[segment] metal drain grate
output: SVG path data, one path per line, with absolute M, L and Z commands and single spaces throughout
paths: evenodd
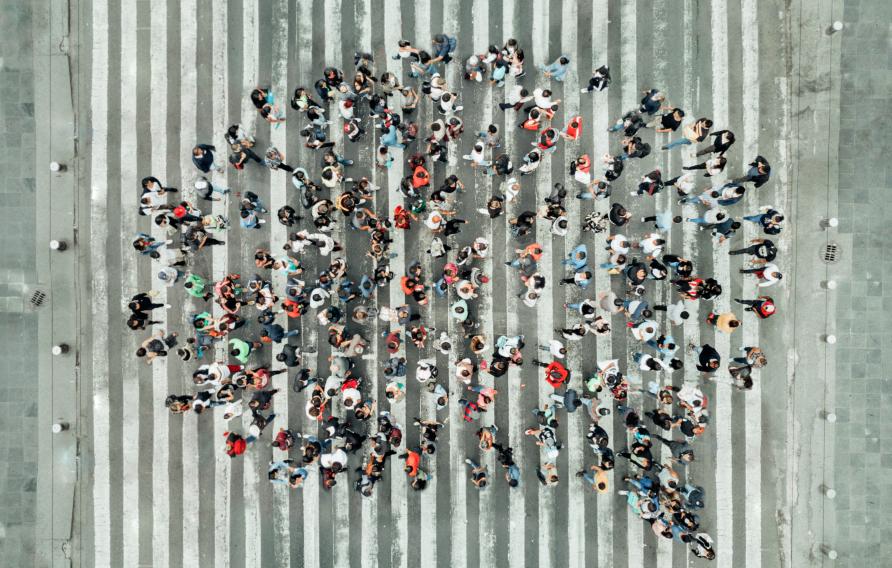
M 34 308 L 38 308 L 42 306 L 47 298 L 47 294 L 43 291 L 37 290 L 32 293 L 29 301 L 30 305 Z
M 831 242 L 824 245 L 821 252 L 821 260 L 828 264 L 832 264 L 838 262 L 841 252 L 839 245 L 836 243 Z

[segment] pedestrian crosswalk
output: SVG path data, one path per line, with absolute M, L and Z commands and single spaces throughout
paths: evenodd
M 597 169 L 605 153 L 619 154 L 620 135 L 607 133 L 608 124 L 638 104 L 643 90 L 658 87 L 692 119 L 706 116 L 738 135 L 725 175 L 699 182 L 703 187 L 738 176 L 758 153 L 767 156 L 778 176 L 736 206 L 742 216 L 765 204 L 788 205 L 787 154 L 778 140 L 786 130 L 783 81 L 761 75 L 762 63 L 780 51 L 779 24 L 769 17 L 777 1 L 572 0 L 417 0 L 168 0 L 161 2 L 91 0 L 81 50 L 90 95 L 84 110 L 89 122 L 90 254 L 92 293 L 89 369 L 90 475 L 84 532 L 85 565 L 98 566 L 516 567 L 607 566 L 679 568 L 695 560 L 684 544 L 657 537 L 615 491 L 624 488 L 625 459 L 608 475 L 609 493 L 595 494 L 574 475 L 597 461 L 584 437 L 590 423 L 584 412 L 562 414 L 557 436 L 565 443 L 557 462 L 560 482 L 552 488 L 537 483 L 541 451 L 523 431 L 536 423 L 530 411 L 551 401 L 540 368 L 530 363 L 560 328 L 580 321 L 562 306 L 625 284 L 598 267 L 588 290 L 556 285 L 567 273 L 560 261 L 580 242 L 586 243 L 595 266 L 608 261 L 603 234 L 582 231 L 581 218 L 618 201 L 629 206 L 635 221 L 660 209 L 695 218 L 695 205 L 679 205 L 669 187 L 654 198 L 629 196 L 643 174 L 660 167 L 666 180 L 697 161 L 693 145 L 662 153 L 670 134 L 643 133 L 655 151 L 645 160 L 629 160 L 610 200 L 573 200 L 579 186 L 568 172 L 569 162 L 586 152 Z M 280 427 L 315 435 L 318 425 L 304 414 L 308 391 L 294 393 L 288 373 L 273 377 L 275 419 L 258 443 L 234 461 L 223 452 L 224 431 L 248 429 L 250 415 L 227 422 L 220 411 L 172 416 L 163 405 L 168 394 L 190 394 L 196 361 L 180 362 L 174 353 L 147 366 L 133 354 L 148 334 L 178 332 L 182 342 L 190 335 L 194 313 L 223 311 L 157 279 L 158 264 L 136 253 L 130 243 L 139 231 L 165 241 L 168 232 L 138 213 L 139 180 L 151 174 L 181 192 L 172 195 L 232 221 L 221 246 L 208 246 L 188 269 L 215 281 L 232 271 L 250 277 L 257 247 L 279 254 L 291 230 L 275 221 L 276 211 L 287 203 L 302 211 L 288 172 L 252 167 L 237 171 L 226 165 L 224 130 L 237 122 L 256 137 L 258 154 L 272 145 L 318 180 L 321 155 L 304 147 L 300 132 L 307 119 L 287 107 L 295 86 L 311 87 L 326 66 L 339 67 L 350 80 L 355 50 L 374 54 L 376 75 L 389 71 L 410 82 L 404 61 L 391 59 L 400 38 L 425 46 L 440 31 L 459 37 L 457 57 L 444 71 L 447 84 L 460 92 L 465 132 L 447 163 L 432 166 L 433 187 L 454 172 L 466 184 L 455 205 L 457 218 L 465 219 L 456 249 L 483 235 L 493 252 L 481 265 L 490 279 L 472 309 L 490 346 L 499 335 L 525 335 L 524 365 L 497 379 L 482 373 L 480 382 L 500 391 L 489 411 L 474 423 L 465 422 L 459 400 L 469 393 L 454 373 L 457 356 L 404 344 L 397 355 L 407 357 L 406 398 L 391 405 L 384 396 L 384 335 L 400 327 L 376 320 L 361 329 L 370 346 L 354 372 L 364 378 L 363 391 L 403 427 L 405 448 L 418 445 L 415 417 L 444 420 L 436 454 L 423 462 L 432 479 L 425 491 L 411 491 L 400 460 L 393 458 L 373 496 L 365 499 L 351 488 L 361 452 L 350 458 L 349 471 L 330 492 L 323 489 L 314 470 L 300 490 L 266 482 L 267 463 L 287 456 L 268 442 Z M 675 374 L 638 372 L 623 317 L 611 320 L 612 334 L 573 343 L 566 360 L 575 380 L 591 376 L 599 360 L 618 359 L 635 387 L 647 389 L 647 382 L 700 383 L 710 400 L 711 423 L 685 476 L 707 490 L 700 526 L 715 538 L 716 566 L 776 566 L 774 519 L 784 495 L 773 484 L 774 452 L 762 426 L 785 422 L 762 412 L 763 383 L 786 380 L 788 362 L 780 348 L 756 377 L 753 390 L 739 393 L 726 381 L 702 381 L 690 353 Z M 477 212 L 502 181 L 471 169 L 463 159 L 474 135 L 492 122 L 500 128 L 503 147 L 517 168 L 532 139 L 513 110 L 497 107 L 513 83 L 551 88 L 561 101 L 554 126 L 580 115 L 584 126 L 579 141 L 562 141 L 534 175 L 522 177 L 519 197 L 494 221 Z M 760 325 L 755 316 L 738 311 L 743 330 L 729 337 L 701 323 L 708 312 L 734 311 L 731 298 L 758 296 L 754 281 L 735 274 L 742 262 L 690 222 L 667 233 L 667 249 L 694 260 L 702 274 L 714 275 L 726 291 L 677 328 L 659 319 L 680 345 L 710 343 L 728 360 L 743 346 L 759 344 Z M 548 285 L 535 309 L 522 304 L 516 270 L 505 266 L 517 247 L 507 219 L 539 207 L 557 182 L 566 185 L 571 226 L 566 237 L 554 236 L 549 223 L 537 222 L 534 239 L 546 250 L 540 268 Z M 356 162 L 347 171 L 380 187 L 368 207 L 380 216 L 393 215 L 407 154 L 393 148 L 396 159 L 388 170 L 374 168 L 377 128 L 363 116 L 366 133 L 358 143 L 345 142 L 335 103 L 329 110 L 337 152 Z M 515 37 L 527 54 L 526 77 L 508 78 L 504 87 L 461 80 L 463 60 Z M 426 254 L 430 235 L 418 222 L 411 231 L 392 230 L 394 282 L 375 299 L 378 308 L 406 303 L 398 281 L 410 264 L 419 260 L 428 280 L 444 265 Z M 199 174 L 190 157 L 197 143 L 216 145 L 219 169 L 207 177 L 233 191 L 219 202 L 197 202 L 192 187 Z M 296 330 L 313 373 L 327 377 L 331 348 L 312 312 L 299 320 L 278 321 Z M 150 331 L 130 332 L 123 316 L 128 297 L 150 288 L 160 292 L 154 301 L 171 306 Z M 509 489 L 493 452 L 479 452 L 476 431 L 493 423 L 523 472 L 519 489 Z M 372 271 L 367 236 L 339 218 L 333 237 L 342 244 L 353 281 Z M 418 359 L 435 358 L 450 395 L 448 409 L 437 411 L 435 401 L 412 376 Z M 431 335 L 465 333 L 448 312 L 454 291 L 420 309 Z M 272 125 L 260 119 L 247 94 L 257 86 L 270 87 L 287 122 Z M 238 201 L 247 190 L 257 194 L 270 213 L 259 230 L 238 226 Z M 579 93 L 595 68 L 608 64 L 614 81 L 605 92 Z M 564 54 L 572 63 L 564 82 L 551 81 L 535 69 Z M 622 418 L 616 413 L 601 422 L 617 452 L 627 444 Z M 487 466 L 492 483 L 481 491 L 469 484 L 466 457 Z M 424 99 L 412 118 L 423 128 L 441 115 Z M 780 315 L 761 326 L 779 325 L 790 290 L 773 289 Z M 264 347 L 260 359 L 276 368 L 281 346 Z M 676 299 L 667 282 L 654 290 L 654 302 Z M 623 234 L 640 238 L 645 228 L 632 222 Z M 201 361 L 228 358 L 221 344 Z M 631 405 L 652 409 L 653 401 L 635 394 Z M 786 232 L 778 237 L 780 251 L 790 251 Z M 739 241 L 759 236 L 747 225 Z M 286 277 L 276 273 L 272 282 L 281 291 Z

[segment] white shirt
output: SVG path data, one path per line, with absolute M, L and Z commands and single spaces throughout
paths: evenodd
M 610 247 L 615 253 L 622 254 L 626 254 L 630 251 L 628 246 L 623 246 L 622 242 L 627 242 L 626 237 L 620 234 L 615 234 L 613 238 L 610 242 Z
M 649 256 L 659 256 L 662 251 L 662 244 L 657 244 L 656 241 L 662 238 L 658 233 L 652 233 L 638 243 L 642 251 Z
M 224 406 L 223 411 L 224 418 L 228 415 L 227 421 L 240 416 L 243 414 L 243 404 L 241 398 Z
M 325 453 L 320 456 L 320 464 L 324 467 L 330 469 L 334 463 L 338 463 L 343 467 L 347 462 L 347 454 L 343 449 L 339 448 L 331 453 Z
M 677 326 L 683 324 L 685 320 L 681 316 L 682 312 L 687 311 L 683 300 L 679 300 L 676 304 L 668 304 L 666 312 L 668 317 L 672 324 Z
M 533 98 L 536 106 L 542 109 L 550 110 L 553 104 L 551 98 L 543 96 L 544 89 L 540 88 L 536 88 L 533 93 Z
M 674 184 L 676 188 L 687 194 L 694 190 L 696 181 L 696 175 L 692 173 L 686 173 L 680 177 Z
M 772 273 L 776 272 L 780 275 L 780 271 L 777 265 L 773 263 L 770 263 L 763 266 L 762 271 L 762 281 L 757 285 L 760 287 L 768 287 L 773 285 L 780 281 L 780 279 L 772 275 Z
M 656 332 L 657 326 L 656 322 L 652 320 L 646 320 L 637 326 L 630 329 L 632 334 L 639 342 L 645 342 L 653 338 Z

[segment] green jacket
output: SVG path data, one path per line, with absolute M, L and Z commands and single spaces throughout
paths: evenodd
M 247 364 L 248 358 L 251 352 L 251 345 L 244 341 L 240 339 L 232 339 L 228 341 L 231 348 L 230 351 L 237 349 L 239 354 L 235 356 L 243 365 Z
M 205 293 L 206 282 L 204 278 L 196 274 L 190 274 L 185 283 L 191 283 L 191 287 L 186 287 L 186 292 L 195 297 L 203 297 Z

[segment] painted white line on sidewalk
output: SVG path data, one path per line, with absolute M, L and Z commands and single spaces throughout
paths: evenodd
M 714 425 L 716 436 L 716 491 L 715 500 L 717 524 L 716 529 L 716 543 L 717 561 L 719 565 L 730 566 L 733 562 L 733 501 L 730 497 L 732 493 L 732 446 L 731 433 L 733 428 L 731 395 L 731 386 L 725 382 L 716 382 Z M 712 89 L 713 120 L 717 129 L 727 128 L 729 124 L 728 97 L 729 93 L 727 0 L 715 0 L 711 5 L 712 51 L 711 55 L 713 76 Z M 725 292 L 714 300 L 713 309 L 717 314 L 730 311 L 729 295 L 731 288 L 728 249 L 730 243 L 719 244 L 713 239 L 713 255 L 715 278 L 722 286 Z M 726 360 L 730 355 L 730 336 L 717 330 L 715 340 L 717 350 Z M 721 183 L 725 175 L 713 179 L 714 183 Z
M 761 480 L 762 458 L 762 394 L 760 371 L 753 370 L 753 389 L 745 394 L 745 416 L 747 426 L 745 430 L 745 536 L 748 568 L 762 568 L 762 485 Z M 748 162 L 758 154 L 759 146 L 760 95 L 758 6 L 756 0 L 743 0 L 741 7 L 742 66 L 743 154 L 739 167 L 746 168 Z M 745 321 L 742 327 L 743 346 L 757 346 L 759 339 L 759 318 L 754 316 L 740 318 Z M 743 299 L 754 299 L 758 294 L 754 279 L 745 278 L 743 284 Z M 747 213 L 757 210 L 757 190 L 750 188 L 744 200 Z M 754 224 L 744 222 L 744 243 L 757 236 Z
M 136 0 L 124 0 L 121 7 L 120 100 L 120 199 L 122 278 L 121 299 L 122 305 L 138 292 L 138 266 L 145 261 L 152 265 L 153 261 L 137 255 L 130 244 L 137 229 L 137 215 L 139 188 L 139 179 L 136 167 L 137 145 L 137 110 L 134 96 L 137 86 L 137 23 Z M 135 357 L 134 352 L 146 335 L 145 331 L 124 334 L 122 341 L 122 408 L 131 410 L 135 414 L 122 421 L 123 493 L 122 542 L 124 565 L 131 566 L 139 565 L 140 508 L 139 503 L 139 471 L 140 393 L 138 369 L 143 361 Z
M 287 17 L 288 0 L 277 0 L 272 12 L 285 17 L 274 17 L 272 45 L 272 60 L 271 89 L 283 113 L 288 99 L 288 42 L 290 21 Z M 290 519 L 290 494 L 292 490 L 287 484 L 276 483 L 272 486 L 273 500 L 274 559 L 278 566 L 291 566 Z M 283 344 L 293 341 L 287 337 L 282 344 L 272 344 L 272 370 L 286 369 L 286 372 L 273 377 L 272 387 L 280 392 L 274 397 L 273 408 L 276 416 L 273 423 L 273 438 L 281 428 L 288 428 L 289 408 L 289 377 L 286 366 L 274 359 L 282 350 Z M 283 170 L 273 170 L 270 174 L 270 213 L 275 212 L 286 204 L 286 187 L 290 186 L 290 176 Z M 268 223 L 270 230 L 270 251 L 275 258 L 284 253 L 283 247 L 287 241 L 287 227 L 271 218 Z M 287 139 L 287 127 L 293 123 L 289 120 L 271 127 L 271 145 L 284 153 Z M 275 269 L 271 276 L 274 290 L 284 290 L 287 278 L 284 272 Z M 272 460 L 287 459 L 288 452 L 272 448 Z M 288 329 L 288 317 L 280 312 L 277 323 Z M 295 165 L 294 156 L 285 155 L 285 163 Z
M 614 470 L 607 471 L 610 494 L 599 496 L 596 509 L 597 527 L 597 560 L 599 566 L 613 566 L 614 512 L 613 492 L 617 489 L 614 484 Z M 593 142 L 593 150 L 590 156 L 593 164 L 599 164 L 601 159 L 609 150 L 609 139 L 606 133 L 609 121 L 608 92 L 599 93 L 593 92 L 585 96 L 590 96 L 593 109 L 593 123 L 589 126 Z M 608 0 L 594 0 L 592 20 L 592 71 L 603 65 L 608 63 L 608 29 L 609 13 Z M 611 287 L 611 276 L 599 265 L 608 261 L 608 254 L 602 245 L 606 235 L 596 236 L 592 240 L 596 243 L 593 255 L 595 263 L 594 268 L 595 288 L 599 291 L 609 291 Z M 596 352 L 598 361 L 607 360 L 612 357 L 612 335 L 596 338 Z M 612 446 L 616 447 L 614 436 L 613 421 L 612 416 L 599 422 L 608 434 Z M 595 200 L 595 211 L 600 214 L 606 214 L 609 208 L 609 199 Z M 610 329 L 617 329 L 612 320 Z
M 212 29 L 213 33 L 212 60 L 213 69 L 212 78 L 213 132 L 218 135 L 226 130 L 228 121 L 229 86 L 228 81 L 228 3 L 222 3 L 213 9 Z M 230 564 L 230 516 L 231 460 L 222 450 L 215 449 L 214 454 L 214 561 L 215 568 L 227 568 Z M 228 271 L 228 256 L 229 238 L 225 238 L 227 244 L 211 246 L 212 264 L 212 275 L 215 282 L 221 280 Z M 228 428 L 228 422 L 223 419 L 223 412 L 217 410 L 213 415 L 213 446 L 217 448 Z M 225 195 L 221 200 L 212 203 L 212 214 L 227 216 L 230 195 Z M 226 361 L 228 357 L 224 340 L 216 344 L 213 356 L 215 361 Z M 225 173 L 216 175 L 214 181 L 229 189 L 229 170 L 227 166 Z M 215 302 L 213 308 L 213 317 L 218 318 L 224 314 L 222 307 Z M 219 154 L 225 154 L 225 141 L 221 143 Z
M 553 236 L 550 230 L 550 222 L 540 217 L 535 222 L 536 241 L 542 245 L 542 260 L 539 264 L 539 272 L 544 276 L 546 284 L 536 308 L 521 308 L 526 315 L 535 312 L 537 325 L 537 340 L 540 344 L 553 336 L 554 321 L 553 312 L 550 302 L 557 283 L 552 265 L 554 259 Z M 550 64 L 552 60 L 549 51 L 549 31 L 550 21 L 549 4 L 539 1 L 533 8 L 532 37 L 533 47 L 533 62 L 537 67 Z M 545 204 L 544 199 L 551 194 L 551 184 L 552 156 L 543 156 L 541 164 L 534 176 L 537 210 Z M 552 526 L 555 514 L 553 506 L 554 496 L 553 486 L 549 487 L 538 484 L 538 523 L 542 526 Z M 538 563 L 539 568 L 548 568 L 552 566 L 553 536 L 551 531 L 539 531 L 538 550 L 539 554 Z M 538 371 L 535 379 L 540 409 L 546 404 L 551 404 L 550 395 L 554 390 L 543 378 L 543 371 Z M 550 82 L 538 68 L 536 74 L 536 88 L 550 88 Z M 546 460 L 541 450 L 539 456 L 540 467 L 544 467 Z
M 568 493 L 568 542 L 569 554 L 568 563 L 571 568 L 583 568 L 585 564 L 586 542 L 585 490 L 574 475 L 584 468 L 585 439 L 584 434 L 587 423 L 584 419 L 585 410 L 581 410 L 566 413 L 568 465 L 567 471 L 560 473 Z M 570 67 L 564 81 L 563 96 L 564 111 L 562 125 L 566 125 L 571 118 L 580 114 L 578 34 L 578 5 L 576 0 L 562 0 L 561 21 L 568 23 L 561 38 L 561 52 L 570 58 Z M 581 202 L 575 198 L 575 182 L 569 175 L 565 165 L 581 153 L 581 142 L 565 140 L 564 162 L 558 165 L 559 177 L 567 190 L 567 216 L 569 220 L 568 233 L 563 241 L 565 254 L 583 241 L 582 233 Z M 577 344 L 568 348 L 567 366 L 574 375 L 580 375 L 584 366 L 581 345 Z M 576 290 L 574 286 L 565 286 L 564 301 L 568 303 L 577 298 L 588 296 L 592 293 Z M 568 312 L 562 308 L 564 322 L 569 319 Z M 545 338 L 539 337 L 538 345 L 546 345 Z M 586 129 L 592 125 L 582 125 Z M 551 310 L 557 309 L 557 304 Z
M 166 358 L 160 358 L 153 363 L 153 386 L 152 409 L 153 413 L 152 492 L 153 525 L 152 532 L 152 557 L 153 567 L 166 568 L 170 563 L 170 511 L 169 428 L 170 414 L 164 403 L 169 392 L 168 367 Z M 163 2 L 153 9 L 151 15 L 151 30 L 156 39 L 151 50 L 151 83 L 150 114 L 152 158 L 151 175 L 166 182 L 168 89 L 167 72 L 167 6 Z M 152 265 L 152 289 L 158 291 L 156 303 L 167 304 L 167 288 L 158 278 L 158 270 Z M 165 240 L 164 231 L 152 222 L 151 234 L 158 240 Z M 153 333 L 161 331 L 170 319 L 165 313 L 165 324 L 155 324 L 152 329 Z
M 92 274 L 91 302 L 92 340 L 91 351 L 93 412 L 92 439 L 94 456 L 93 475 L 93 560 L 96 567 L 111 566 L 111 543 L 109 413 L 108 292 L 108 274 L 106 262 L 108 231 L 107 199 L 108 189 L 107 169 L 108 133 L 108 73 L 109 21 L 107 0 L 94 0 L 92 4 L 91 89 L 91 119 L 92 139 L 91 143 L 90 254 L 90 266 Z
M 197 143 L 197 50 L 198 32 L 196 0 L 182 0 L 179 17 L 181 46 L 180 59 L 181 86 L 180 91 L 180 143 L 179 154 L 182 189 L 188 186 L 197 171 L 191 161 L 192 146 Z M 184 558 L 198 558 L 200 549 L 196 533 L 200 520 L 200 484 L 198 464 L 199 447 L 198 440 L 197 416 L 193 413 L 182 414 L 182 487 L 183 491 L 182 506 L 183 514 L 182 525 Z M 197 312 L 193 297 L 184 293 L 182 321 L 184 326 L 189 326 L 189 315 Z

